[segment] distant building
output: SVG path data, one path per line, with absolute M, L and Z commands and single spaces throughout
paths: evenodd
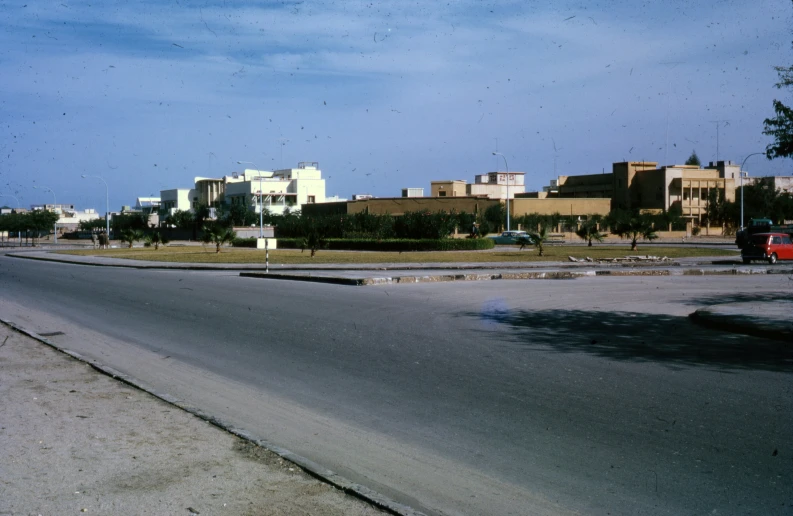
M 403 188 L 401 197 L 405 198 L 410 197 L 424 197 L 424 188 Z
M 354 201 L 371 199 L 375 197 L 374 196 L 370 194 L 353 194 L 352 196 L 352 200 Z
M 793 194 L 793 176 L 767 176 L 763 177 L 745 177 L 743 181 L 744 185 L 754 184 L 760 181 L 767 181 L 778 191 Z M 740 186 L 740 179 L 738 182 L 738 186 Z
M 431 181 L 431 197 L 462 197 L 466 196 L 466 180 L 442 180 L 440 181 Z
M 243 205 L 258 213 L 262 205 L 270 212 L 276 214 L 283 214 L 286 209 L 295 209 L 304 204 L 325 203 L 325 181 L 321 175 L 321 171 L 317 162 L 299 162 L 297 168 L 282 169 L 271 172 L 245 169 L 242 180 L 225 183 L 225 204 L 234 205 Z
M 199 201 L 198 192 L 192 188 L 175 188 L 177 189 L 161 190 L 160 195 L 161 203 L 159 208 L 168 214 L 172 214 L 176 211 L 188 211 L 197 206 Z
M 728 201 L 734 201 L 736 184 L 740 167 L 729 161 L 719 161 L 702 168 L 692 165 L 673 165 L 658 167 L 658 162 L 623 162 L 613 163 L 611 173 L 589 174 L 570 176 L 560 176 L 541 192 L 531 192 L 519 197 L 549 198 L 610 198 L 612 209 L 635 209 L 657 212 L 665 210 L 679 210 L 683 217 L 699 223 L 707 212 L 708 199 L 712 191 L 718 191 L 720 196 Z
M 525 192 L 525 172 L 490 172 L 475 176 L 474 183 L 469 184 L 464 180 L 431 181 L 431 191 L 433 197 L 452 197 L 471 196 L 478 197 L 482 196 L 492 199 L 502 199 L 513 198 Z

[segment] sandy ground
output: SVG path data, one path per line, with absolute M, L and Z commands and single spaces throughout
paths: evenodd
M 0 514 L 29 515 L 98 514 L 129 515 L 372 515 L 385 513 L 305 474 L 300 468 L 263 449 L 219 429 L 202 420 L 152 396 L 99 373 L 91 367 L 0 324 Z

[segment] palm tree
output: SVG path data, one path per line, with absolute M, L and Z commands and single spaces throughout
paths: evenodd
M 637 243 L 639 238 L 650 241 L 659 238 L 653 227 L 652 223 L 648 218 L 638 215 L 617 222 L 611 231 L 622 238 L 627 238 L 631 240 L 631 251 L 637 251 Z
M 538 248 L 539 252 L 539 256 L 544 256 L 544 249 L 543 244 L 548 240 L 549 236 L 546 226 L 542 226 L 539 231 L 535 232 L 529 233 L 529 235 L 533 242 L 532 243 Z
M 202 238 L 203 243 L 216 245 L 216 253 L 220 253 L 222 245 L 232 242 L 236 237 L 236 232 L 229 228 L 216 224 L 209 226 L 204 226 Z
M 599 232 L 597 223 L 594 219 L 589 219 L 581 225 L 582 226 L 575 231 L 576 235 L 588 242 L 588 246 L 591 247 L 593 240 L 600 242 L 604 239 L 605 235 Z
M 132 248 L 134 243 L 143 239 L 144 239 L 144 234 L 142 230 L 136 229 L 126 229 L 121 232 L 120 237 L 123 242 L 128 243 L 128 247 Z
M 145 246 L 149 247 L 154 244 L 155 250 L 158 250 L 160 245 L 166 245 L 170 241 L 164 237 L 158 232 L 154 232 L 154 233 L 146 235 L 144 238 Z

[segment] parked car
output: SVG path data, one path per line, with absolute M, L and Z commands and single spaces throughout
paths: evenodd
M 511 245 L 525 243 L 529 245 L 533 244 L 533 240 L 526 231 L 518 231 L 512 230 L 503 232 L 499 235 L 495 236 L 487 236 L 494 240 L 495 244 L 500 245 Z
M 772 264 L 776 263 L 779 260 L 793 260 L 793 243 L 789 235 L 782 233 L 757 233 L 750 236 L 748 244 L 741 251 L 743 262 L 747 264 L 754 260 L 765 260 Z

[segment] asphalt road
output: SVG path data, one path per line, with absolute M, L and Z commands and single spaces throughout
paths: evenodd
M 790 514 L 793 510 L 793 351 L 784 344 L 692 326 L 686 316 L 697 308 L 725 301 L 791 297 L 793 283 L 780 276 L 587 278 L 572 280 L 503 281 L 358 287 L 239 278 L 236 273 L 128 270 L 30 262 L 0 256 L 0 316 L 50 336 L 54 342 L 111 366 L 203 410 L 419 510 L 435 514 Z

